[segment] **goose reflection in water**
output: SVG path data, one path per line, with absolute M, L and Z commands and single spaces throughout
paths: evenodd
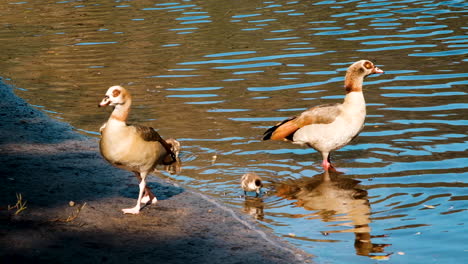
M 245 196 L 243 211 L 244 212 L 252 216 L 256 219 L 259 220 L 263 220 L 264 218 L 264 202 L 262 198 L 260 197 L 251 197 Z
M 164 167 L 164 171 L 165 171 L 171 174 L 171 175 L 175 175 L 180 174 L 180 173 L 182 170 L 182 163 L 180 159 L 178 158 L 175 159 L 177 160 L 173 163 L 169 165 L 165 165 Z
M 349 226 L 353 228 L 342 230 L 331 230 L 320 232 L 324 235 L 328 235 L 332 233 L 349 232 L 354 232 L 355 236 L 355 247 L 357 255 L 367 256 L 376 259 L 387 258 L 391 255 L 384 252 L 385 247 L 391 244 L 373 244 L 370 239 L 383 236 L 371 236 L 370 223 L 371 208 L 367 196 L 367 191 L 357 188 L 360 181 L 352 179 L 340 177 L 338 173 L 326 171 L 322 174 L 317 175 L 311 178 L 304 178 L 296 180 L 290 180 L 275 184 L 275 195 L 291 200 L 297 200 L 296 205 L 315 212 L 309 215 L 314 218 L 318 217 L 324 222 L 336 222 L 332 226 Z

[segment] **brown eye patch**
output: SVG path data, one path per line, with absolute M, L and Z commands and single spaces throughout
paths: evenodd
M 373 64 L 369 61 L 367 61 L 364 63 L 364 67 L 367 69 L 372 69 L 373 68 Z
M 112 96 L 115 97 L 116 97 L 120 95 L 121 91 L 117 89 L 115 89 L 114 91 L 113 89 Z

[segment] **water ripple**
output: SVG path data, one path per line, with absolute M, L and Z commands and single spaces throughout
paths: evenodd
M 327 51 L 329 52 L 324 52 L 304 53 L 286 54 L 282 54 L 266 56 L 258 57 L 254 57 L 239 59 L 221 59 L 204 61 L 182 62 L 178 64 L 180 65 L 189 65 L 212 64 L 223 64 L 240 63 L 256 61 L 261 61 L 279 59 L 290 58 L 301 57 L 316 56 L 331 52 L 332 51 Z
M 423 34 L 408 34 L 388 35 L 371 35 L 367 36 L 349 37 L 341 38 L 341 40 L 360 40 L 375 39 L 396 38 L 424 38 L 426 37 L 439 35 L 446 34 L 450 34 L 454 32 L 451 30 L 442 30 L 440 31 L 436 31 Z
M 429 57 L 448 56 L 461 55 L 468 54 L 468 49 L 460 49 L 458 50 L 442 51 L 434 52 L 418 53 L 414 53 L 408 55 L 410 56 L 418 56 Z
M 361 49 L 356 51 L 365 52 L 372 52 L 390 50 L 396 50 L 407 49 L 422 48 L 426 48 L 435 47 L 438 45 L 432 44 L 422 44 L 416 45 L 409 45 L 393 46 L 389 46 L 377 48 L 369 49 Z
M 414 119 L 410 120 L 395 120 L 389 121 L 393 123 L 406 124 L 445 124 L 457 126 L 467 126 L 468 124 L 468 120 L 441 120 L 433 119 L 421 120 Z
M 99 126 L 109 113 L 95 111 L 96 99 L 112 84 L 122 84 L 131 90 L 134 100 L 132 116 L 136 121 L 158 128 L 162 135 L 177 137 L 183 144 L 183 170 L 174 180 L 218 198 L 229 205 L 250 213 L 262 224 L 295 245 L 317 256 L 318 263 L 373 263 L 378 259 L 404 263 L 458 263 L 465 255 L 467 197 L 466 192 L 467 134 L 468 121 L 466 117 L 468 74 L 466 70 L 468 47 L 466 19 L 466 1 L 403 0 L 399 1 L 245 1 L 240 4 L 209 1 L 119 1 L 65 1 L 43 0 L 39 6 L 31 1 L 0 3 L 4 23 L 0 25 L 1 66 L 4 79 L 15 83 L 18 94 L 53 116 L 70 123 L 80 132 L 97 137 Z M 348 65 L 360 59 L 370 59 L 385 71 L 385 75 L 373 75 L 364 81 L 367 113 L 365 126 L 361 134 L 348 145 L 333 153 L 332 160 L 342 174 L 333 176 L 331 181 L 322 181 L 321 156 L 314 149 L 277 141 L 262 141 L 262 135 L 265 130 L 286 118 L 318 104 L 340 102 L 344 99 L 343 81 Z M 260 198 L 257 208 L 240 196 L 239 177 L 247 171 L 254 171 L 263 177 L 268 194 Z M 316 203 L 306 203 L 311 198 L 325 198 Z M 275 190 L 274 183 L 288 187 Z M 328 206 L 318 207 L 324 200 Z
M 455 103 L 453 104 L 449 104 L 433 106 L 415 107 L 394 107 L 382 108 L 384 110 L 409 111 L 440 111 L 451 110 L 468 109 L 468 104 L 460 103 L 461 104 Z
M 439 93 L 424 94 L 404 93 L 397 93 L 385 94 L 381 94 L 381 96 L 388 97 L 402 97 L 406 98 L 411 97 L 429 97 L 448 96 L 456 96 L 465 95 L 468 93 L 462 92 L 437 92 Z

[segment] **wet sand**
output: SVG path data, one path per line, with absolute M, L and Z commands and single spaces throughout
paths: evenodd
M 9 263 L 202 263 L 302 263 L 311 261 L 311 257 L 258 226 L 252 219 L 222 205 L 214 199 L 155 176 L 150 185 L 159 200 L 157 204 L 145 207 L 139 215 L 123 215 L 120 209 L 133 206 L 136 201 L 138 186 L 133 174 L 113 167 L 105 162 L 100 156 L 96 139 L 76 133 L 70 125 L 52 119 L 14 95 L 11 88 L 0 82 L 0 263 Z M 18 193 L 26 203 L 23 211 L 13 208 L 18 200 Z

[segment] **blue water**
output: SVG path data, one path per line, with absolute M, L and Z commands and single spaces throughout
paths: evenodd
M 3 21 L 0 25 L 0 75 L 21 89 L 16 92 L 52 116 L 70 123 L 79 131 L 94 137 L 109 113 L 94 107 L 108 87 L 117 84 L 125 85 L 134 95 L 131 121 L 153 126 L 164 136 L 174 136 L 182 141 L 182 172 L 177 175 L 162 175 L 217 198 L 251 216 L 261 225 L 315 256 L 317 263 L 373 263 L 382 260 L 392 263 L 463 263 L 468 253 L 466 234 L 468 199 L 467 182 L 468 34 L 466 1 L 252 1 L 103 1 L 45 1 L 5 1 L 0 4 Z M 357 139 L 334 154 L 332 158 L 342 175 L 329 175 L 332 182 L 324 180 L 319 152 L 283 142 L 261 141 L 262 133 L 275 123 L 318 104 L 339 102 L 344 98 L 343 81 L 347 66 L 360 59 L 370 59 L 386 73 L 365 79 L 364 90 L 367 106 L 366 127 Z M 239 185 L 240 176 L 247 171 L 254 171 L 264 178 L 267 193 L 260 199 L 245 199 Z

